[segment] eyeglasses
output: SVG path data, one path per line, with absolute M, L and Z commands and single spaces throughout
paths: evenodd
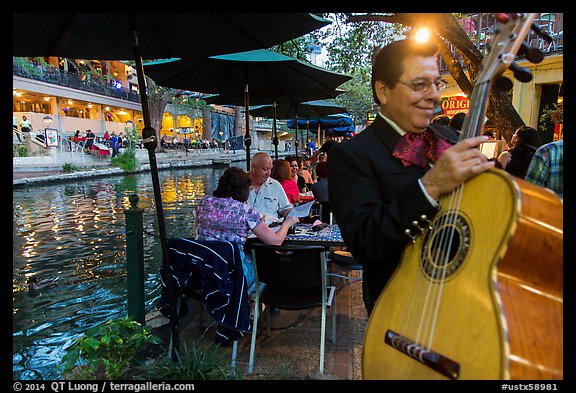
M 440 79 L 433 82 L 429 81 L 410 82 L 398 81 L 400 83 L 412 89 L 416 93 L 422 94 L 427 93 L 433 84 L 438 92 L 446 88 L 447 84 L 447 81 L 443 79 Z

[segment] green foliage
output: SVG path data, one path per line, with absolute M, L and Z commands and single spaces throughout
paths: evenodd
M 111 159 L 111 165 L 114 166 L 119 167 L 126 172 L 132 172 L 137 168 L 138 164 L 137 160 L 135 156 L 135 147 L 127 147 L 123 152 L 123 153 Z
M 191 349 L 185 343 L 182 352 L 176 355 L 176 360 L 171 359 L 168 355 L 160 357 L 151 363 L 138 369 L 136 374 L 137 378 L 148 379 L 177 380 L 222 380 L 241 379 L 234 369 L 231 373 L 229 365 L 231 357 L 231 350 L 225 350 L 221 347 L 213 343 L 201 345 L 196 343 L 192 343 Z
M 160 343 L 160 339 L 150 333 L 150 329 L 128 317 L 120 319 L 114 319 L 90 329 L 69 348 L 61 363 L 64 378 L 81 379 L 125 379 L 138 364 L 139 360 L 139 354 L 147 345 Z
M 64 163 L 62 166 L 62 171 L 68 173 L 74 172 L 80 169 L 79 168 L 79 167 L 71 163 Z
M 37 67 L 34 63 L 27 58 L 19 57 L 13 57 L 13 64 L 20 68 L 24 71 L 27 76 L 38 79 L 42 77 L 43 73 L 41 69 Z
M 545 106 L 539 119 L 541 123 L 551 122 L 554 123 L 563 123 L 563 107 L 561 104 L 560 106 L 555 103 L 551 107 L 548 105 Z
M 27 157 L 28 155 L 28 150 L 26 146 L 22 145 L 13 145 L 13 157 Z

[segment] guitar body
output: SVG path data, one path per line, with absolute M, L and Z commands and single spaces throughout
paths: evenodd
M 450 195 L 440 201 L 441 209 L 435 218 L 433 229 L 427 230 L 406 248 L 400 263 L 375 305 L 368 323 L 363 350 L 363 379 L 561 379 L 563 363 L 563 296 L 562 292 L 563 250 L 563 203 L 554 193 L 511 176 L 500 170 L 492 169 L 472 179 L 464 185 L 458 210 L 448 208 Z M 456 234 L 451 239 L 447 258 L 437 258 L 439 241 L 445 242 L 452 229 Z M 447 268 L 441 277 L 434 271 L 438 264 Z M 425 360 L 417 344 L 422 344 L 430 356 Z M 442 259 L 445 263 L 433 262 Z

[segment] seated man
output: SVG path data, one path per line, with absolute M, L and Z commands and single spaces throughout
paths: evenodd
M 278 181 L 271 178 L 270 175 L 272 167 L 272 159 L 267 153 L 259 152 L 252 157 L 250 176 L 251 181 L 250 194 L 248 198 L 247 203 L 255 208 L 261 215 L 267 224 L 277 221 L 288 213 L 293 206 L 289 201 L 282 186 Z

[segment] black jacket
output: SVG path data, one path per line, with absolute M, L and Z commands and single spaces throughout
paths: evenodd
M 404 231 L 410 228 L 413 234 L 418 231 L 413 225 L 413 221 L 421 221 L 421 216 L 425 215 L 431 220 L 438 210 L 430 204 L 420 187 L 417 180 L 424 175 L 427 169 L 412 166 L 404 167 L 401 161 L 391 155 L 393 148 L 400 136 L 385 120 L 378 116 L 376 120 L 367 128 L 351 139 L 333 147 L 328 161 L 330 174 L 329 191 L 330 205 L 348 249 L 364 268 L 364 290 L 369 292 L 370 298 L 375 302 L 398 264 L 404 248 L 411 239 Z M 433 132 L 452 144 L 458 141 L 459 132 L 449 127 L 431 125 Z

